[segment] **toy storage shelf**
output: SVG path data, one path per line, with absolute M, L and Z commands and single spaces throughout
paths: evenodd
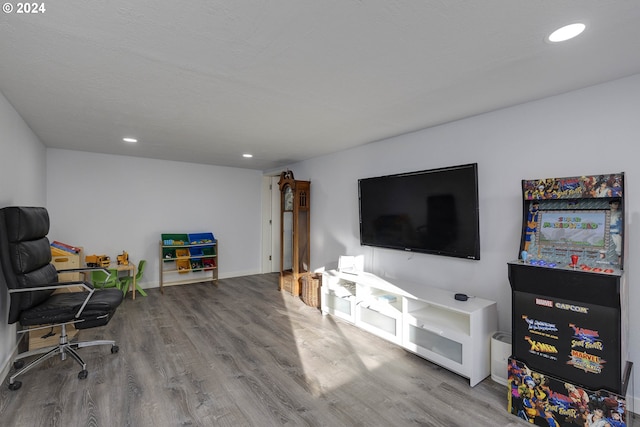
M 321 309 L 323 313 L 341 318 L 368 332 L 394 343 L 420 356 L 469 379 L 470 385 L 474 386 L 490 375 L 490 338 L 497 328 L 497 309 L 496 302 L 475 297 L 463 302 L 455 300 L 453 292 L 411 283 L 389 282 L 365 271 L 354 274 L 332 270 L 323 272 L 321 295 Z
M 218 243 L 212 233 L 185 233 L 183 234 L 163 234 L 159 245 L 160 249 L 159 277 L 160 290 L 163 294 L 163 287 L 166 286 L 206 282 L 210 281 L 217 285 L 218 277 Z

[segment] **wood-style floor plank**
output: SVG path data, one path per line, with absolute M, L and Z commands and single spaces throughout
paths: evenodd
M 121 352 L 112 355 L 108 346 L 80 349 L 90 373 L 86 380 L 77 379 L 79 368 L 73 361 L 52 360 L 21 377 L 22 389 L 11 393 L 4 384 L 0 392 L 0 426 L 133 426 L 137 427 L 192 426 L 430 426 L 434 427 L 525 426 L 529 425 L 506 412 L 506 388 L 487 379 L 474 388 L 463 378 L 331 316 L 322 316 L 317 309 L 306 306 L 299 298 L 277 291 L 277 273 L 220 280 L 217 287 L 209 283 L 166 287 L 164 296 L 156 289 L 148 290 L 148 296 L 125 300 L 106 327 L 80 331 L 80 340 L 116 338 Z

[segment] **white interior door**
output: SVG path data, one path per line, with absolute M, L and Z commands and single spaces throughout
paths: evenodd
M 280 266 L 280 193 L 278 185 L 279 175 L 277 176 L 267 176 L 263 177 L 263 194 L 262 198 L 263 202 L 262 211 L 262 273 L 279 272 Z

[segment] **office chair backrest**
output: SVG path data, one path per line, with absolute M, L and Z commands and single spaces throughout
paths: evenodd
M 8 289 L 19 289 L 39 287 L 44 284 L 58 282 L 58 275 L 56 269 L 51 263 L 51 254 L 49 241 L 46 236 L 49 230 L 49 217 L 45 208 L 37 207 L 7 207 L 0 210 L 0 262 Z M 45 300 L 52 294 L 54 290 L 43 290 L 35 292 L 12 293 L 9 314 L 8 323 L 15 323 L 19 318 L 21 311 L 36 306 Z

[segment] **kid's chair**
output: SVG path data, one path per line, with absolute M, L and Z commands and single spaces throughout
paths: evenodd
M 139 286 L 140 281 L 143 275 L 144 269 L 146 264 L 146 260 L 141 260 L 137 267 L 137 272 L 135 276 L 136 286 L 134 291 L 136 290 L 143 296 L 147 296 L 146 292 Z M 133 276 L 127 276 L 120 279 L 120 284 L 119 288 L 122 290 L 125 297 L 133 281 Z
M 121 284 L 118 278 L 118 270 L 113 268 L 108 268 L 109 275 L 107 275 L 106 271 L 101 270 L 93 271 L 91 273 L 91 281 L 94 287 L 99 289 L 110 288 L 114 288 L 121 289 Z

